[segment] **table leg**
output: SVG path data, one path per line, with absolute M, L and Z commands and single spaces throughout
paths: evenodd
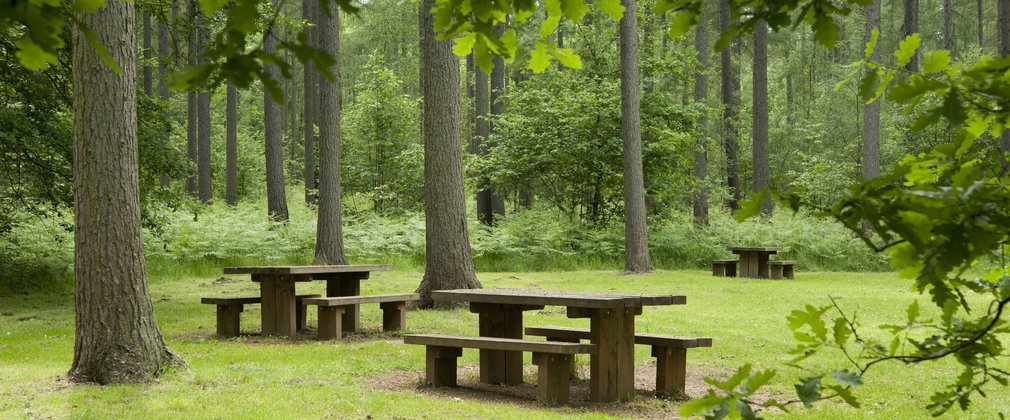
M 338 296 L 356 296 L 360 295 L 360 278 L 346 278 L 332 277 L 327 280 L 327 296 L 333 297 Z M 344 333 L 358 332 L 360 324 L 359 311 L 359 305 L 346 305 L 342 317 L 342 329 Z
M 756 254 L 749 252 L 741 252 L 740 257 L 740 277 L 756 277 L 758 272 L 758 263 Z
M 597 346 L 596 351 L 590 358 L 590 400 L 598 402 L 609 402 L 619 400 L 630 400 L 634 395 L 634 324 L 635 308 L 617 308 L 613 309 L 598 309 L 590 312 L 590 341 Z
M 292 279 L 282 276 L 263 276 L 258 279 L 261 287 L 261 312 L 262 332 L 264 336 L 272 335 L 296 337 L 296 316 L 295 285 Z
M 770 254 L 762 253 L 757 255 L 757 277 L 764 278 L 768 278 L 770 277 L 768 261 L 769 261 Z
M 513 307 L 509 305 L 494 305 L 488 306 L 472 304 L 470 310 L 479 314 L 479 335 L 487 337 L 512 338 L 522 339 L 522 310 L 518 307 Z M 495 384 L 521 384 L 523 380 L 522 375 L 522 352 L 514 351 L 480 350 L 480 379 L 482 383 Z

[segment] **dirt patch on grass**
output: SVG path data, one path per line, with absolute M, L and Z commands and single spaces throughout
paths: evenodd
M 685 400 L 704 396 L 711 387 L 704 381 L 704 377 L 728 378 L 730 372 L 706 371 L 702 369 L 689 369 L 686 380 L 686 395 L 670 400 L 654 398 L 656 366 L 654 362 L 639 365 L 635 371 L 637 398 L 629 402 L 601 403 L 589 401 L 589 365 L 577 366 L 577 378 L 572 379 L 569 405 L 561 407 L 550 407 L 536 402 L 536 366 L 524 365 L 524 385 L 492 385 L 479 383 L 479 365 L 473 364 L 460 366 L 457 371 L 458 388 L 432 387 L 424 384 L 424 372 L 400 370 L 361 377 L 362 381 L 374 388 L 400 392 L 411 392 L 437 398 L 513 404 L 535 409 L 548 409 L 560 414 L 576 412 L 595 412 L 613 416 L 643 418 L 679 418 L 679 408 Z M 774 397 L 771 393 L 760 392 L 753 398 L 760 400 Z

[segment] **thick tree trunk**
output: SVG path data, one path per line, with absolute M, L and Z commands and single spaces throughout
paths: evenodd
M 314 264 L 323 265 L 348 264 L 344 253 L 342 237 L 340 171 L 340 119 L 341 105 L 339 53 L 339 34 L 340 30 L 339 11 L 335 3 L 330 2 L 329 7 L 329 16 L 324 9 L 319 15 L 319 46 L 338 61 L 328 69 L 336 78 L 332 81 L 325 77 L 319 79 L 320 110 L 319 117 L 320 136 L 319 140 L 320 154 L 319 204 Z
M 238 201 L 237 180 L 238 171 L 237 164 L 237 126 L 238 90 L 232 83 L 227 84 L 226 101 L 226 179 L 226 203 L 230 205 L 236 205 Z
M 75 16 L 93 30 L 98 43 L 108 46 L 112 57 L 122 70 L 118 75 L 105 64 L 89 44 L 76 24 L 73 31 L 75 254 L 75 340 L 73 364 L 67 375 L 74 382 L 94 382 L 100 384 L 149 381 L 165 368 L 179 359 L 168 349 L 159 330 L 147 286 L 146 267 L 141 231 L 136 100 L 136 78 L 135 19 L 133 2 L 108 2 L 97 12 Z
M 752 130 L 753 134 L 752 151 L 753 173 L 753 190 L 758 191 L 766 188 L 770 185 L 768 99 L 767 72 L 767 23 L 763 20 L 758 22 L 755 28 L 753 44 L 754 58 L 752 64 L 753 113 L 752 118 L 753 123 Z M 766 214 L 772 214 L 772 203 L 769 198 L 762 205 L 762 211 Z
M 490 76 L 490 94 L 489 98 L 490 116 L 492 120 L 503 115 L 505 108 L 504 94 L 506 78 L 506 64 L 501 56 L 496 55 L 492 58 L 494 67 Z M 489 193 L 490 214 L 485 214 L 486 218 L 481 221 L 487 225 L 493 224 L 495 216 L 500 217 L 505 215 L 504 201 L 493 184 L 487 181 L 485 191 Z M 490 136 L 484 140 L 481 154 L 486 155 L 497 145 L 493 136 L 498 132 L 494 123 L 489 122 L 489 130 Z M 504 25 L 500 24 L 495 27 L 495 32 L 500 36 L 504 34 Z
M 903 36 L 906 37 L 911 34 L 919 32 L 919 7 L 918 9 L 919 1 L 917 0 L 903 0 L 904 4 Z M 914 72 L 918 71 L 918 51 L 916 53 L 905 67 L 908 71 Z
M 1010 1 L 1004 0 L 998 0 L 997 30 L 999 41 L 999 56 L 1004 57 L 1010 55 Z M 1010 164 L 1006 158 L 1007 153 L 1010 153 L 1010 130 L 1005 130 L 1001 135 L 1001 146 L 1002 158 L 1001 162 L 1002 168 L 1002 173 L 1005 175 L 1010 169 Z
M 305 193 L 305 199 L 307 203 L 314 203 L 316 199 L 315 194 L 316 184 L 314 154 L 315 144 L 315 126 L 317 119 L 317 108 L 319 103 L 316 95 L 318 87 L 318 73 L 315 69 L 313 61 L 309 60 L 304 63 L 303 73 L 304 85 L 303 125 L 304 145 L 304 165 L 303 174 Z M 317 13 L 319 5 L 318 0 L 303 0 L 303 18 L 310 23 L 318 23 Z M 317 30 L 313 27 L 304 28 L 310 46 L 318 46 Z
M 632 273 L 648 272 L 653 269 L 649 256 L 642 157 L 640 118 L 640 82 L 638 70 L 637 6 L 635 0 L 621 0 L 626 9 L 620 24 L 621 87 L 624 188 L 625 242 L 625 270 Z
M 702 226 L 708 223 L 708 193 L 705 185 L 708 169 L 708 160 L 707 151 L 708 137 L 707 118 L 703 116 L 698 120 L 699 132 L 699 141 L 694 154 L 695 162 L 694 175 L 700 185 L 693 204 L 694 225 Z M 703 4 L 702 14 L 696 28 L 695 46 L 699 62 L 699 69 L 695 76 L 695 103 L 705 103 L 707 98 L 707 74 L 709 63 L 709 49 L 707 33 L 707 22 L 706 9 Z
M 264 89 L 264 116 L 266 175 L 268 210 L 269 217 L 276 221 L 287 221 L 289 217 L 286 200 L 283 146 L 281 137 L 280 122 L 282 111 L 269 92 Z M 275 28 L 271 28 L 264 32 L 264 48 L 268 53 L 276 50 L 277 40 Z M 276 65 L 268 64 L 264 66 L 268 75 L 275 80 L 280 79 L 280 73 Z M 274 7 L 277 7 L 277 0 L 272 0 Z
M 417 290 L 421 296 L 416 306 L 425 308 L 453 306 L 440 302 L 433 302 L 431 291 L 458 288 L 480 288 L 473 265 L 468 234 L 462 167 L 459 95 L 459 65 L 450 41 L 436 40 L 431 12 L 436 0 L 422 0 L 419 11 L 420 49 L 420 83 L 424 99 L 422 105 L 422 133 L 425 155 L 425 180 L 424 193 L 426 224 L 426 263 L 424 276 Z
M 726 47 L 721 50 L 721 88 L 723 108 L 723 144 L 726 161 L 727 185 L 730 195 L 728 207 L 733 210 L 738 209 L 741 196 L 738 159 L 737 155 L 738 147 L 736 119 L 736 99 L 737 77 L 732 64 L 732 48 Z M 730 14 L 728 0 L 720 0 L 720 32 L 724 33 L 728 30 L 730 23 Z

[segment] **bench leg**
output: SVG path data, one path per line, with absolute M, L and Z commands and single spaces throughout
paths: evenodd
M 216 328 L 218 336 L 223 338 L 239 336 L 240 331 L 240 315 L 243 310 L 243 304 L 234 304 L 232 305 L 217 305 L 217 323 Z
M 344 308 L 339 306 L 335 307 L 331 307 L 319 306 L 318 313 L 318 338 L 322 340 L 337 339 L 342 337 L 342 316 L 344 312 Z
M 784 277 L 790 279 L 794 279 L 794 267 L 793 265 L 783 266 L 784 272 Z
M 406 302 L 384 302 L 379 304 L 383 314 L 383 330 L 386 331 L 404 330 L 406 323 Z
M 770 278 L 773 279 L 781 279 L 783 276 L 783 266 L 779 265 L 771 265 L 770 268 Z
M 300 331 L 304 330 L 306 325 L 307 319 L 307 310 L 306 305 L 303 304 L 299 298 L 296 304 L 296 331 Z
M 453 387 L 457 386 L 457 378 L 456 374 L 457 364 L 457 359 L 462 355 L 462 349 L 457 347 L 426 346 L 426 382 L 431 385 Z
M 713 276 L 720 277 L 726 276 L 726 268 L 724 265 L 720 264 L 713 264 Z
M 553 405 L 561 405 L 565 404 L 569 401 L 570 387 L 570 380 L 573 362 L 573 355 L 551 354 L 534 354 L 534 359 L 538 367 L 538 401 L 544 404 Z
M 653 356 L 657 358 L 656 389 L 656 395 L 661 398 L 671 398 L 683 395 L 685 391 L 686 381 L 686 349 L 654 346 L 652 349 Z

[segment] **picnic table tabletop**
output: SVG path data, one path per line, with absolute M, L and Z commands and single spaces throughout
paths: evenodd
M 777 247 L 730 247 L 729 250 L 734 253 L 746 252 L 769 253 L 776 253 L 780 249 Z
M 288 266 L 254 266 L 228 267 L 224 268 L 224 274 L 253 274 L 276 275 L 300 275 L 365 272 L 380 271 L 388 271 L 392 269 L 392 265 L 310 265 Z
M 613 308 L 686 304 L 686 296 L 660 295 L 611 294 L 607 293 L 517 288 L 483 288 L 481 289 L 459 289 L 432 291 L 432 299 L 439 301 L 462 301 L 466 302 L 502 304 L 568 306 L 586 308 Z

